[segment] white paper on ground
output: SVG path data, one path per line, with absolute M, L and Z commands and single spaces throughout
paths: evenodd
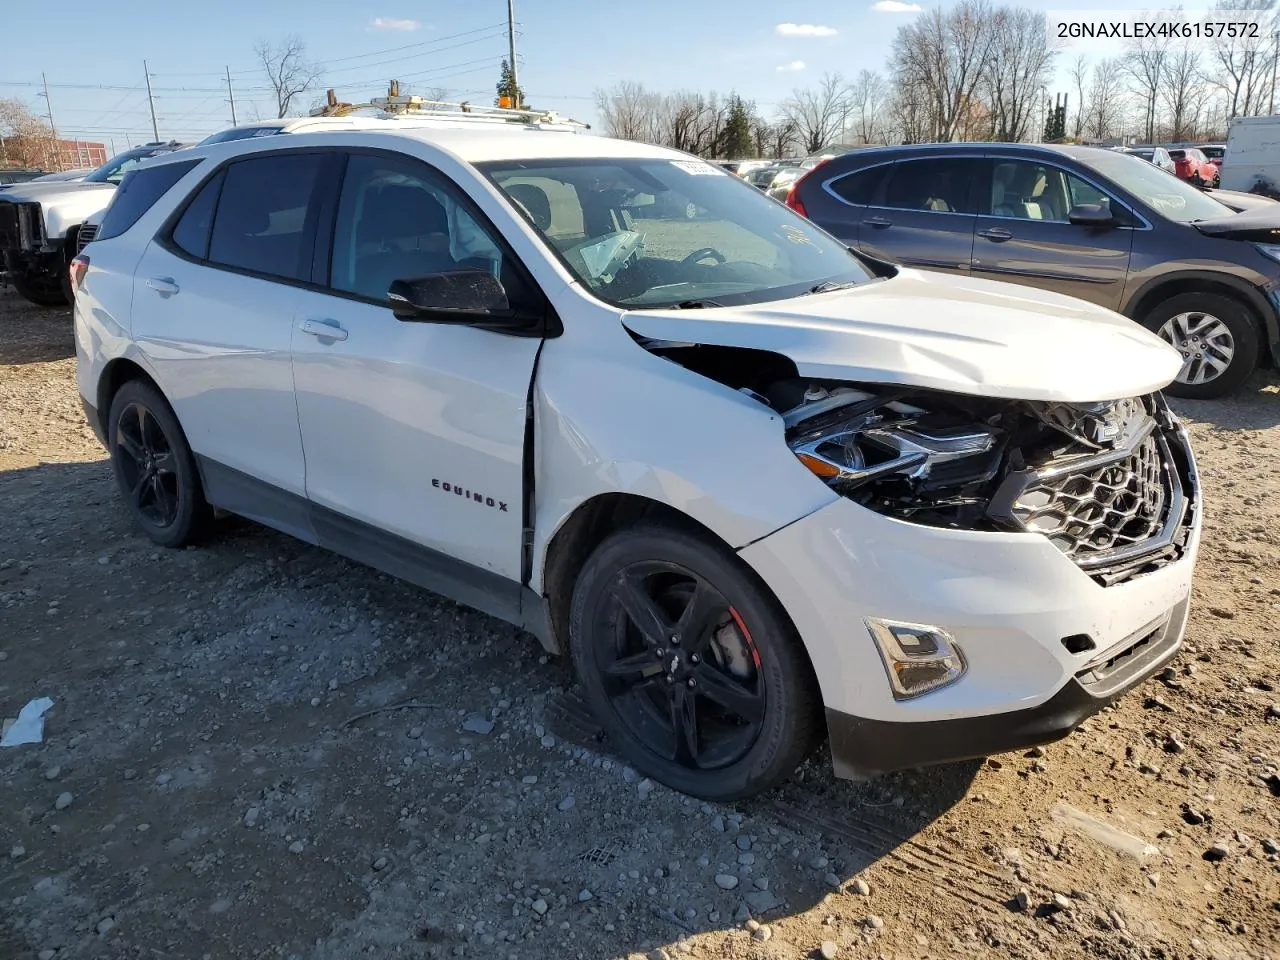
M 53 705 L 54 701 L 46 696 L 31 701 L 24 706 L 14 721 L 5 723 L 6 728 L 0 742 L 0 747 L 12 747 L 20 745 L 41 742 L 43 737 L 44 715 Z

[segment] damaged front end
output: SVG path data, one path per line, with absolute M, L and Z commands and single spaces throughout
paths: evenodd
M 1198 486 L 1187 436 L 1159 394 L 1107 403 L 1075 404 L 999 400 L 902 388 L 886 388 L 794 379 L 773 384 L 762 398 L 783 416 L 788 446 L 801 463 L 838 493 L 878 513 L 912 523 L 955 529 L 1040 533 L 1101 585 L 1112 585 L 1177 561 L 1187 549 L 1199 505 Z
M 67 264 L 63 239 L 51 239 L 47 236 L 42 208 L 39 202 L 0 199 L 0 283 L 11 284 L 26 298 L 43 305 L 55 305 L 67 302 L 67 286 L 64 279 Z

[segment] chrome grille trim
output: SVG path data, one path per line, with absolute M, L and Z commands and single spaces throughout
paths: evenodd
M 99 228 L 97 224 L 91 224 L 87 223 L 82 225 L 77 235 L 77 242 L 76 253 L 83 251 L 84 247 L 96 237 Z

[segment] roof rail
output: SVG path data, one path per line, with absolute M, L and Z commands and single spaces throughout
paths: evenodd
M 517 124 L 535 129 L 558 130 L 591 129 L 589 124 L 559 115 L 554 111 L 544 111 L 503 107 L 476 106 L 467 102 L 453 102 L 400 93 L 398 81 L 392 80 L 386 96 L 371 98 L 368 102 L 355 104 L 339 101 L 333 88 L 327 91 L 325 105 L 309 112 L 312 117 L 344 117 L 361 110 L 375 110 L 380 118 L 388 119 L 409 118 L 485 124 Z

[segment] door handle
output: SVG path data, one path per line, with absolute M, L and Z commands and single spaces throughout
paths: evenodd
M 180 288 L 176 282 L 171 278 L 165 277 L 151 277 L 145 281 L 147 287 L 164 297 L 171 296 L 178 293 Z
M 335 321 L 307 319 L 301 322 L 300 327 L 301 332 L 322 339 L 337 341 L 345 341 L 348 336 L 348 332 Z
M 891 221 L 883 217 L 875 216 L 863 220 L 862 223 L 877 229 L 881 229 L 886 228 L 892 225 Z
M 983 237 L 993 242 L 1003 242 L 1013 238 L 1013 234 L 1002 228 L 990 228 L 984 230 L 978 231 L 978 235 Z

